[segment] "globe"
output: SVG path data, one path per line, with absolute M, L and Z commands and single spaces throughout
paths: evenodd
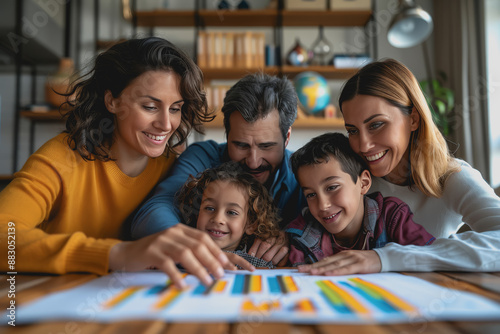
M 309 71 L 303 72 L 294 78 L 294 86 L 300 103 L 305 111 L 312 114 L 315 114 L 325 109 L 325 107 L 329 104 L 330 98 L 330 91 L 326 79 L 316 72 Z

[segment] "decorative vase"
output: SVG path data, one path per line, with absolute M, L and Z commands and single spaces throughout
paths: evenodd
M 250 9 L 250 6 L 246 0 L 241 0 L 237 6 L 237 9 L 245 9 L 243 10 L 247 9 Z
M 319 36 L 313 44 L 311 48 L 314 55 L 312 61 L 313 65 L 326 65 L 326 60 L 332 49 L 331 43 L 327 40 L 324 36 L 323 26 L 319 26 Z
M 225 0 L 223 0 L 219 2 L 217 8 L 220 9 L 230 9 L 230 4 Z
M 74 75 L 75 69 L 73 60 L 70 58 L 61 58 L 58 70 L 47 78 L 45 89 L 45 96 L 46 102 L 58 108 L 69 99 L 70 101 L 72 97 L 68 97 L 61 95 L 67 93 Z
M 287 64 L 294 66 L 306 66 L 308 65 L 309 57 L 308 51 L 301 45 L 299 38 L 296 38 L 296 42 L 294 46 L 292 48 L 287 54 L 286 58 L 287 62 Z

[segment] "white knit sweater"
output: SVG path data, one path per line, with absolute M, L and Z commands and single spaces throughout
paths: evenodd
M 427 231 L 434 235 L 437 239 L 432 245 L 426 246 L 401 245 L 390 243 L 384 247 L 375 250 L 380 257 L 382 265 L 382 271 L 427 271 L 444 270 L 467 271 L 500 271 L 500 199 L 489 185 L 485 182 L 480 173 L 462 160 L 457 160 L 461 166 L 461 171 L 452 175 L 447 181 L 443 195 L 439 198 L 427 197 L 419 189 L 411 190 L 406 186 L 399 186 L 390 183 L 381 178 L 374 177 L 370 192 L 379 191 L 385 196 L 393 196 L 399 198 L 408 204 L 414 214 L 414 221 L 425 227 Z M 467 223 L 473 231 L 455 234 L 462 223 Z

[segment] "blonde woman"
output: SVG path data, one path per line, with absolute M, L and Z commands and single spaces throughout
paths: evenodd
M 318 274 L 329 274 L 333 275 L 387 271 L 430 271 L 439 270 L 494 271 L 500 270 L 500 199 L 477 171 L 464 161 L 452 157 L 449 152 L 445 140 L 432 120 L 432 115 L 417 81 L 408 68 L 393 59 L 368 64 L 345 83 L 339 101 L 351 147 L 368 163 L 373 179 L 372 191 L 379 191 L 384 196 L 398 197 L 409 205 L 414 214 L 414 220 L 438 239 L 430 246 L 399 245 L 392 243 L 382 248 L 369 251 L 348 251 L 338 254 L 336 259 L 325 264 L 321 262 L 310 266 L 306 270 Z M 473 231 L 455 234 L 463 222 L 469 225 Z

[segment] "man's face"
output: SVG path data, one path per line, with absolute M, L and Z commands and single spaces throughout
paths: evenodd
M 284 152 L 289 140 L 291 129 L 289 129 L 285 140 L 284 140 L 279 127 L 279 114 L 276 109 L 268 114 L 265 118 L 261 118 L 253 123 L 246 122 L 239 112 L 233 112 L 230 117 L 230 130 L 228 134 L 228 153 L 231 160 L 239 162 L 243 167 L 249 173 L 262 184 L 269 188 L 272 183 L 273 178 L 277 170 L 281 164 L 284 156 Z

